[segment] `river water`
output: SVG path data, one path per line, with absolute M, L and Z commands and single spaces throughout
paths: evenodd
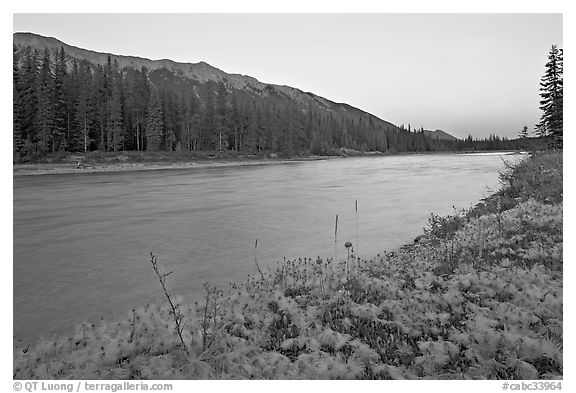
M 274 165 L 58 175 L 14 176 L 14 248 L 14 337 L 27 341 L 57 333 L 68 333 L 80 321 L 121 316 L 136 306 L 165 300 L 149 263 L 149 253 L 152 249 L 161 265 L 174 272 L 168 282 L 169 288 L 189 301 L 202 295 L 204 281 L 218 285 L 245 279 L 248 274 L 255 274 L 254 243 L 258 238 L 258 261 L 263 269 L 284 258 L 334 256 L 334 217 L 339 214 L 338 255 L 345 256 L 344 241 L 356 242 L 354 201 L 358 200 L 358 254 L 367 257 L 412 241 L 426 224 L 430 213 L 449 214 L 455 208 L 468 208 L 499 187 L 498 171 L 505 168 L 502 158 L 514 162 L 517 157 L 492 154 L 415 155 L 384 157 L 365 157 L 298 162 Z

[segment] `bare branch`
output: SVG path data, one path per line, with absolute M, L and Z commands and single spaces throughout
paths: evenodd
M 168 273 L 162 274 L 159 269 L 157 259 L 153 254 L 151 249 L 150 254 L 152 267 L 158 278 L 161 284 L 164 293 L 169 303 L 170 307 L 170 313 L 173 317 L 176 325 L 176 331 L 181 342 L 187 354 L 190 355 L 189 350 L 183 339 L 182 334 L 183 328 L 182 324 L 183 317 L 179 310 L 180 304 L 173 304 L 172 298 L 167 289 L 165 283 L 166 277 L 172 273 L 172 271 Z

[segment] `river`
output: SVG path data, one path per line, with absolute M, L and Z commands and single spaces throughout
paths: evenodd
M 263 270 L 284 258 L 334 256 L 334 216 L 339 215 L 338 244 L 340 257 L 345 255 L 344 241 L 356 243 L 355 203 L 358 199 L 358 252 L 361 257 L 368 257 L 413 241 L 426 224 L 430 213 L 449 214 L 455 208 L 468 208 L 499 187 L 498 171 L 505 169 L 503 158 L 512 162 L 517 157 L 491 154 L 445 154 L 366 157 L 297 162 L 273 165 L 77 174 L 14 176 L 13 233 L 14 337 L 27 341 L 57 333 L 68 333 L 80 321 L 122 316 L 134 307 L 150 302 L 164 302 L 163 295 L 149 263 L 149 253 L 152 249 L 160 263 L 173 273 L 167 284 L 172 291 L 191 301 L 201 296 L 204 282 L 219 285 L 245 279 L 247 274 L 255 274 L 254 243 L 258 239 L 258 260 Z

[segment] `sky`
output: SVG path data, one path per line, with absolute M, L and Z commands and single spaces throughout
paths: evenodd
M 539 82 L 545 70 L 548 52 L 553 44 L 563 47 L 563 14 L 232 14 L 13 14 L 13 32 L 31 32 L 56 38 L 70 45 L 101 52 L 194 63 L 204 61 L 226 72 L 253 76 L 262 82 L 290 86 L 314 93 L 336 102 L 347 103 L 395 124 L 411 124 L 412 128 L 441 129 L 463 139 L 469 134 L 481 139 L 493 133 L 510 138 L 515 138 L 525 124 L 531 131 L 539 119 Z

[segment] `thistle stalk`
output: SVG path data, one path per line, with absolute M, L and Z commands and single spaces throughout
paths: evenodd
M 359 244 L 358 225 L 358 201 L 356 198 L 355 205 L 355 219 L 356 239 L 356 257 L 359 258 Z
M 352 247 L 352 243 L 348 241 L 345 244 L 345 248 L 347 249 L 347 253 L 348 253 L 346 261 L 346 273 L 348 277 L 349 266 L 350 252 Z
M 259 266 L 257 259 L 257 253 L 258 239 L 255 240 L 254 253 L 254 258 L 257 269 L 260 274 L 263 281 L 266 281 L 264 276 Z
M 180 340 L 187 354 L 190 355 L 188 348 L 183 339 L 182 334 L 184 327 L 183 321 L 183 317 L 179 309 L 180 307 L 179 305 L 174 303 L 170 294 L 167 289 L 166 284 L 166 279 L 172 272 L 165 273 L 161 273 L 157 262 L 157 258 L 153 254 L 151 250 L 150 253 L 152 267 L 157 276 L 162 287 L 164 293 L 169 303 L 170 307 L 170 314 L 172 315 L 176 325 L 175 329 Z
M 334 242 L 335 260 L 337 263 L 337 240 L 338 222 L 338 214 L 336 214 L 335 223 Z

